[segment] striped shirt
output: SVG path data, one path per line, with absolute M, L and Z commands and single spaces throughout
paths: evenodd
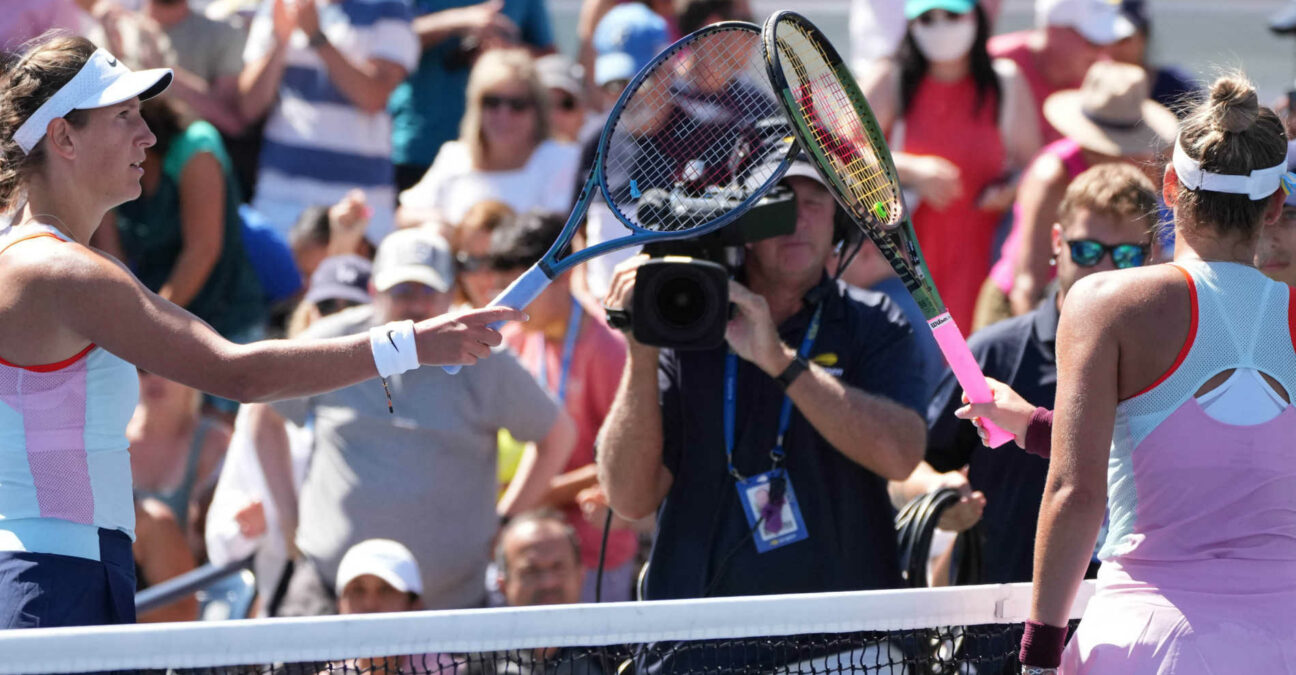
M 368 236 L 375 242 L 393 228 L 395 199 L 394 172 L 391 157 L 391 122 L 386 110 L 371 114 L 358 109 L 336 86 L 319 54 L 309 46 L 307 36 L 298 30 L 291 36 L 278 97 L 265 126 L 254 205 L 280 232 L 286 234 L 304 207 L 336 204 L 352 188 L 362 188 L 373 211 Z M 385 60 L 409 70 L 415 65 L 420 49 L 411 26 L 412 14 L 406 0 L 344 0 L 332 3 L 317 1 L 321 29 L 332 45 L 353 61 Z M 263 59 L 274 48 L 272 0 L 264 0 L 252 24 L 243 57 L 246 64 Z

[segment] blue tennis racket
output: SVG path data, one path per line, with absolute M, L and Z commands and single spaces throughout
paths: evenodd
M 655 241 L 695 237 L 725 226 L 751 207 L 784 175 L 793 149 L 789 124 L 766 74 L 759 27 L 745 22 L 722 22 L 702 28 L 669 46 L 634 77 L 611 110 L 598 142 L 596 158 L 563 230 L 546 254 L 489 304 L 525 309 L 557 276 L 583 262 L 612 251 Z M 629 229 L 628 235 L 572 252 L 570 244 L 596 191 L 601 194 L 613 215 Z M 446 372 L 457 373 L 459 366 L 446 366 Z

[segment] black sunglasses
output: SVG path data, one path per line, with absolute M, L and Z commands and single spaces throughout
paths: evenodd
M 496 109 L 507 105 L 514 112 L 522 112 L 531 108 L 533 104 L 531 98 L 521 97 L 515 97 L 492 95 L 484 95 L 481 100 L 482 106 L 486 109 Z
M 463 272 L 473 272 L 486 267 L 490 262 L 489 258 L 485 256 L 473 256 L 463 251 L 456 253 L 455 258 L 459 270 Z
M 566 112 L 570 112 L 576 109 L 578 103 L 574 95 L 564 93 L 566 94 L 553 97 L 553 103 L 554 107 Z
M 1067 240 L 1072 261 L 1076 264 L 1083 267 L 1091 267 L 1099 263 L 1105 255 L 1110 254 L 1115 268 L 1122 269 L 1142 266 L 1148 254 L 1148 246 L 1140 244 L 1127 243 L 1108 245 L 1091 239 Z
M 315 303 L 316 307 L 322 316 L 328 316 L 348 308 L 355 306 L 360 303 L 340 298 L 327 298 L 319 301 Z

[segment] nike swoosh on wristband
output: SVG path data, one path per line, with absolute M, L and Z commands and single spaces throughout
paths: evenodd
M 387 336 L 393 347 L 399 353 L 399 348 L 395 342 L 393 337 L 393 333 L 392 329 L 387 331 Z

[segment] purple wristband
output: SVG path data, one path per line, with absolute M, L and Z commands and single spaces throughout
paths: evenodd
M 1028 619 L 1025 626 L 1025 631 L 1020 645 L 1019 660 L 1022 665 L 1046 668 L 1057 668 L 1060 664 L 1068 628 L 1049 625 Z
M 1026 452 L 1048 459 L 1051 454 L 1051 437 L 1053 418 L 1053 411 L 1040 407 L 1033 412 L 1028 421 L 1025 436 L 1025 448 Z

